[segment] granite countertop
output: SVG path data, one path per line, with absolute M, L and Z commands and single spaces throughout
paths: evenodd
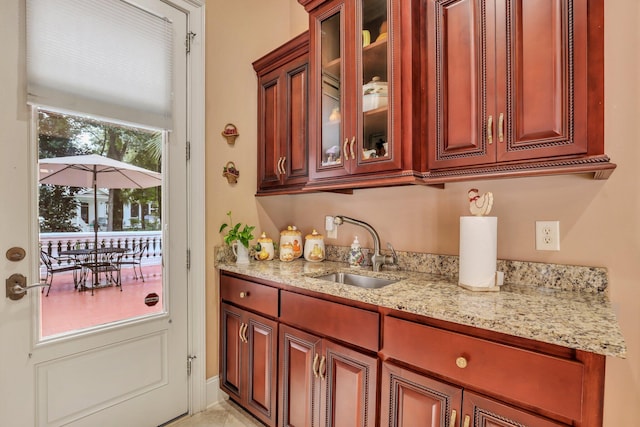
M 293 262 L 267 261 L 252 261 L 249 265 L 221 262 L 216 265 L 222 270 L 271 281 L 324 294 L 340 297 L 437 319 L 603 355 L 625 358 L 626 346 L 607 294 L 571 291 L 519 284 L 505 284 L 499 292 L 474 292 L 462 288 L 450 277 L 428 273 L 407 271 L 392 271 L 377 273 L 364 269 L 361 274 L 401 279 L 395 283 L 379 289 L 365 289 L 314 278 L 321 275 L 337 271 L 355 272 L 344 263 L 331 261 L 312 263 L 299 259 Z

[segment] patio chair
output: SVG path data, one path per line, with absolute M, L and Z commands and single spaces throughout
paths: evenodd
M 52 256 L 44 250 L 40 250 L 40 255 L 42 263 L 46 268 L 46 272 L 45 283 L 48 287 L 46 295 L 47 297 L 50 291 L 53 279 L 53 274 L 58 273 L 72 271 L 73 273 L 74 287 L 77 288 L 79 280 L 78 271 L 81 270 L 81 266 L 77 264 L 74 260 L 67 257 L 59 258 Z M 41 291 L 44 292 L 44 287 Z
M 134 274 L 134 279 L 137 280 L 138 278 L 138 274 L 136 270 L 137 265 L 142 281 L 145 282 L 141 267 L 141 263 L 142 259 L 146 252 L 148 248 L 149 242 L 140 242 L 134 246 L 132 252 L 126 252 L 119 262 L 121 268 L 124 265 L 132 265 Z

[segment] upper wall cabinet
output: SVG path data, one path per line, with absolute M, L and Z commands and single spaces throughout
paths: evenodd
M 615 167 L 604 154 L 603 75 L 603 0 L 553 0 L 537 1 L 515 0 L 427 0 L 426 28 L 427 36 L 426 55 L 429 163 L 428 182 L 441 182 L 490 176 L 551 174 L 593 171 L 598 179 L 607 177 Z
M 308 58 L 309 40 L 308 31 L 299 36 L 253 63 L 258 79 L 258 194 L 275 194 L 279 192 L 296 192 L 306 183 L 308 175 L 308 102 L 309 63 Z
M 306 190 L 352 188 L 399 183 L 415 182 L 419 172 L 426 163 L 426 151 L 421 152 L 419 141 L 414 150 L 415 137 L 418 133 L 420 110 L 413 108 L 414 96 L 416 104 L 420 94 L 419 60 L 418 44 L 414 43 L 419 31 L 419 1 L 363 0 L 300 1 L 310 13 L 310 172 Z

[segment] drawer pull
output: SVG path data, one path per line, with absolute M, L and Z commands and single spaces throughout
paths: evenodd
M 456 423 L 456 418 L 457 414 L 456 410 L 452 410 L 450 420 L 449 427 L 455 427 Z
M 324 356 L 322 356 L 319 369 L 318 368 L 319 374 L 321 379 L 325 379 L 326 373 L 326 357 Z
M 313 365 L 312 368 L 315 379 L 319 377 L 318 367 L 318 363 L 319 355 L 317 352 L 314 357 Z
M 469 427 L 470 423 L 470 417 L 469 415 L 465 415 L 463 426 L 464 427 Z
M 463 369 L 467 367 L 468 363 L 467 359 L 465 357 L 461 356 L 456 359 L 456 364 L 459 368 Z
M 239 298 L 243 298 L 248 297 L 249 293 L 247 292 L 240 292 L 239 296 L 241 297 Z

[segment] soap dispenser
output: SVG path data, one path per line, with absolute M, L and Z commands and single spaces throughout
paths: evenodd
M 362 252 L 361 246 L 356 235 L 355 238 L 351 245 L 351 248 L 349 254 L 349 261 L 350 267 L 354 268 L 358 268 L 362 265 L 364 260 L 364 256 Z

